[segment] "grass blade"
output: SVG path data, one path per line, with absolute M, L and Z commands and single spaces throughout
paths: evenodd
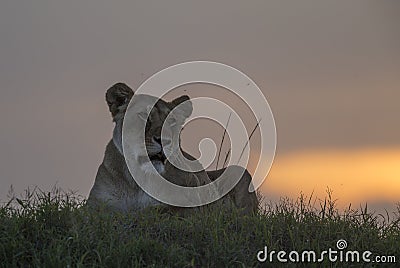
M 226 124 L 224 130 L 220 145 L 218 154 L 216 166 L 216 171 L 218 168 L 218 167 L 220 156 L 222 150 L 222 146 L 224 141 L 227 130 L 232 113 L 230 113 Z

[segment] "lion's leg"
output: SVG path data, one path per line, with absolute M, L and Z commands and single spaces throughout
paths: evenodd
M 233 189 L 228 193 L 237 208 L 241 209 L 243 214 L 250 214 L 256 212 L 258 207 L 258 200 L 255 192 L 249 192 L 248 189 L 251 182 L 252 178 L 250 174 L 247 170 L 242 167 L 238 166 L 229 166 L 229 167 L 213 171 L 208 171 L 207 174 L 212 181 L 214 181 L 220 177 L 223 173 L 228 178 L 243 173 L 239 181 Z

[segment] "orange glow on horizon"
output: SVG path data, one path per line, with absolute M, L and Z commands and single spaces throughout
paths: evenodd
M 346 207 L 351 203 L 353 207 L 366 202 L 383 201 L 395 203 L 400 201 L 400 148 L 394 149 L 349 149 L 343 150 L 327 149 L 303 151 L 287 154 L 277 155 L 267 179 L 261 187 L 261 191 L 268 199 L 268 195 L 281 196 L 287 196 L 293 198 L 298 197 L 301 192 L 309 196 L 311 193 L 318 198 L 325 198 L 328 186 L 333 192 L 333 198 L 338 200 L 339 206 Z

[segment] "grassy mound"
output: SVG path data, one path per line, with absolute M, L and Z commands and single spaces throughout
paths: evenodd
M 339 213 L 333 201 L 329 199 L 322 203 L 318 209 L 302 197 L 294 201 L 283 200 L 278 204 L 267 206 L 257 215 L 242 217 L 235 211 L 212 211 L 183 218 L 150 209 L 134 215 L 126 215 L 90 212 L 83 205 L 85 201 L 72 194 L 67 194 L 57 191 L 50 193 L 37 191 L 27 194 L 25 198 L 16 198 L 0 207 L 0 267 L 24 267 L 29 266 L 52 267 L 125 267 L 129 266 L 180 267 L 191 267 L 260 266 L 270 264 L 257 261 L 257 253 L 266 246 L 271 250 L 288 252 L 292 251 L 315 250 L 317 253 L 330 248 L 336 249 L 336 244 L 339 239 L 347 240 L 347 250 L 370 251 L 375 255 L 394 255 L 398 265 L 400 262 L 400 217 L 389 222 L 379 215 L 375 215 L 364 211 L 349 210 L 344 213 Z M 285 264 L 278 262 L 275 255 L 274 265 L 310 266 L 320 267 L 321 263 L 297 263 Z M 331 263 L 325 258 L 321 265 L 342 267 L 348 264 L 338 262 Z M 361 262 L 351 264 L 362 266 L 367 265 Z M 389 263 L 385 265 L 396 267 L 396 263 Z

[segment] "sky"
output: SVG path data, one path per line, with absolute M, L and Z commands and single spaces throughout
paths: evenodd
M 10 184 L 18 194 L 29 186 L 36 185 L 43 189 L 49 189 L 54 185 L 77 191 L 84 196 L 88 194 L 112 132 L 112 122 L 104 98 L 105 91 L 115 82 L 123 81 L 135 89 L 148 77 L 166 67 L 186 61 L 207 60 L 228 64 L 244 72 L 256 82 L 267 99 L 274 115 L 277 131 L 277 147 L 275 160 L 270 173 L 261 189 L 267 199 L 276 200 L 281 196 L 297 197 L 300 192 L 323 197 L 328 186 L 343 206 L 351 203 L 356 207 L 367 202 L 373 207 L 393 209 L 395 203 L 400 201 L 400 30 L 400 3 L 396 1 L 260 1 L 115 1 L 2 1 L 0 5 L 0 124 L 0 200 L 6 200 Z M 183 147 L 194 151 L 195 132 L 199 137 L 207 134 L 195 128 L 197 124 L 191 124 L 183 138 Z M 184 90 L 191 97 L 219 91 L 212 87 L 195 85 Z M 210 134 L 218 138 L 221 132 L 217 129 Z

